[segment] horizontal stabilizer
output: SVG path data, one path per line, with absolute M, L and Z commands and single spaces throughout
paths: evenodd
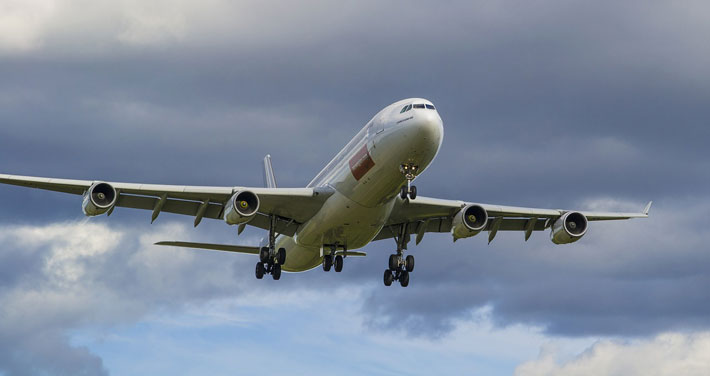
M 365 252 L 351 251 L 338 251 L 340 252 L 336 252 L 336 255 L 361 257 L 365 257 L 367 255 Z
M 172 241 L 162 241 L 154 244 L 156 245 L 181 247 L 213 250 L 231 252 L 250 254 L 258 254 L 260 249 L 259 247 L 250 246 L 228 245 L 219 244 L 199 243 L 188 242 Z

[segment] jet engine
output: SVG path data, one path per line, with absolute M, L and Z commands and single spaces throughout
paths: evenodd
M 468 205 L 460 210 L 454 218 L 452 225 L 452 232 L 454 240 L 473 236 L 485 229 L 488 219 L 488 215 L 484 208 L 478 205 Z
M 254 193 L 250 191 L 238 191 L 230 199 L 225 209 L 224 215 L 224 219 L 227 224 L 232 225 L 245 223 L 252 219 L 257 212 L 260 204 L 258 196 Z
M 82 207 L 83 211 L 86 216 L 97 216 L 105 213 L 115 205 L 118 195 L 114 187 L 107 183 L 102 182 L 98 182 L 93 184 L 85 193 L 83 197 Z
M 551 239 L 554 244 L 566 244 L 574 242 L 578 240 L 586 233 L 588 226 L 588 220 L 584 215 L 578 212 L 567 212 L 554 222 L 551 228 Z

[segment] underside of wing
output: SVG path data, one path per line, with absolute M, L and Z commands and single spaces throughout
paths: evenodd
M 471 203 L 460 201 L 421 197 L 414 200 L 398 200 L 387 223 L 374 240 L 396 238 L 404 226 L 406 235 L 417 235 L 416 242 L 420 242 L 426 232 L 451 232 L 456 239 L 475 235 L 483 231 L 488 231 L 490 243 L 499 231 L 520 231 L 525 233 L 526 241 L 534 231 L 541 231 L 552 228 L 553 234 L 553 241 L 562 243 L 575 241 L 586 232 L 587 221 L 614 220 L 648 217 L 651 203 L 646 206 L 642 212 L 634 213 L 577 211 L 567 210 L 518 207 Z M 557 222 L 559 229 L 553 228 Z M 567 226 L 577 227 L 572 230 Z
M 287 235 L 293 235 L 300 224 L 311 218 L 320 208 L 333 191 L 327 188 L 253 188 L 165 185 L 143 184 L 112 182 L 104 182 L 9 175 L 0 174 L 0 183 L 54 191 L 84 196 L 85 213 L 88 215 L 111 214 L 115 207 L 122 207 L 152 211 L 151 221 L 155 221 L 160 213 L 165 212 L 194 217 L 194 225 L 197 226 L 203 218 L 223 219 L 228 205 L 236 193 L 247 191 L 258 197 L 258 209 L 242 222 L 263 229 L 269 229 L 271 217 L 275 216 L 275 232 Z M 96 192 L 92 192 L 96 187 L 101 187 Z M 91 206 L 90 210 L 86 211 L 86 205 Z M 101 204 L 102 200 L 106 201 L 105 205 Z

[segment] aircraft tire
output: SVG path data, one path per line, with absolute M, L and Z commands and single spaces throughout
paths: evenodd
M 408 255 L 405 260 L 405 268 L 407 272 L 413 272 L 415 264 L 415 260 L 413 255 Z
M 257 279 L 262 279 L 265 273 L 265 268 L 263 263 L 261 262 L 257 262 L 256 266 L 255 273 Z
M 412 200 L 416 199 L 417 195 L 417 190 L 416 186 L 412 186 L 410 187 L 409 198 Z
M 394 271 L 396 271 L 399 267 L 398 260 L 398 256 L 394 254 L 391 254 L 389 258 L 389 270 Z
M 279 264 L 274 264 L 272 268 L 272 274 L 273 280 L 279 280 L 281 276 L 281 265 Z
M 334 268 L 335 272 L 339 272 L 338 273 L 342 271 L 344 262 L 343 257 L 340 255 L 339 255 L 335 257 L 334 262 Z
M 401 188 L 400 197 L 402 200 L 406 200 L 408 196 L 407 188 L 408 187 L 404 186 Z
M 331 268 L 333 263 L 332 256 L 330 255 L 325 255 L 323 259 L 323 270 L 326 272 L 330 271 Z
M 385 286 L 391 286 L 392 283 L 394 279 L 394 277 L 391 271 L 392 270 L 386 269 L 384 273 L 384 282 Z
M 400 276 L 399 281 L 402 287 L 407 287 L 409 283 L 409 272 L 405 271 L 402 271 Z
M 268 261 L 269 255 L 269 248 L 267 247 L 262 247 L 260 250 L 259 257 L 261 262 L 263 263 L 267 263 L 269 260 Z

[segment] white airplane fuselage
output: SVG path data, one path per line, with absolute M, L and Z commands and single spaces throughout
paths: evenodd
M 293 237 L 279 236 L 275 247 L 287 249 L 287 257 L 282 269 L 291 272 L 307 271 L 323 263 L 321 248 L 325 245 L 336 245 L 352 250 L 366 246 L 381 230 L 389 217 L 401 187 L 406 184 L 406 179 L 399 167 L 404 164 L 418 165 L 418 174 L 426 169 L 438 153 L 443 137 L 443 122 L 429 100 L 414 98 L 400 101 L 388 106 L 375 115 L 365 126 L 310 183 L 309 187 L 330 187 L 335 190 L 315 216 L 300 226 Z M 407 104 L 426 104 L 432 108 L 413 108 L 405 112 L 400 111 Z

